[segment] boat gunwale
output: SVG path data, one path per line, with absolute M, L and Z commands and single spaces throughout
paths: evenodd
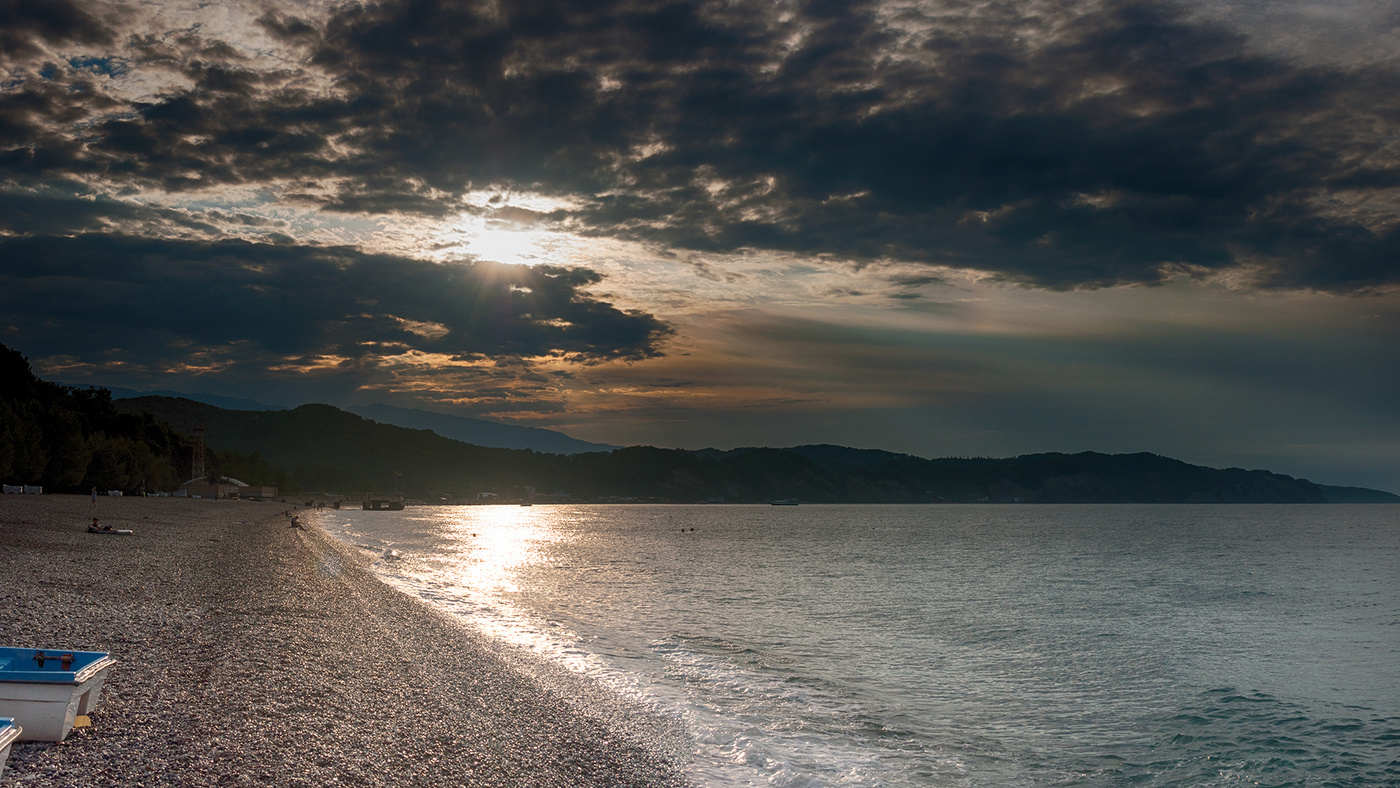
M 0 717 L 0 750 L 2 750 L 17 740 L 22 733 L 23 729 L 12 717 Z M 4 764 L 0 764 L 1 769 Z
M 84 683 L 117 664 L 117 660 L 105 652 L 88 652 L 73 650 L 3 647 L 0 654 L 6 651 L 72 653 L 74 657 L 96 655 L 96 659 L 76 670 L 63 671 L 31 670 L 18 670 L 7 667 L 15 660 L 10 660 L 6 667 L 0 668 L 0 683 L 11 684 L 63 684 L 78 685 Z

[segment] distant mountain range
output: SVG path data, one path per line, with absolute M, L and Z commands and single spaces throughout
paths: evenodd
M 0 344 L 0 479 L 7 484 L 38 484 L 53 492 L 84 492 L 92 488 L 132 492 L 170 490 L 195 475 L 193 427 L 203 426 L 203 474 L 231 476 L 254 485 L 276 484 L 285 494 L 310 496 L 320 492 L 359 493 L 399 489 L 409 497 L 431 502 L 476 500 L 484 493 L 503 501 L 526 498 L 579 501 L 891 503 L 1400 503 L 1400 495 L 1362 488 L 1327 486 L 1262 470 L 1207 468 L 1152 454 L 1047 453 L 1008 458 L 923 458 L 893 452 L 828 445 L 695 451 L 637 446 L 612 450 L 547 431 L 396 408 L 362 408 L 372 419 L 325 404 L 278 409 L 250 401 L 198 394 L 217 403 L 119 390 L 66 386 L 37 379 L 23 354 Z M 479 445 L 519 439 L 531 449 Z M 410 426 L 380 422 L 380 418 L 406 421 Z M 479 442 L 455 440 L 436 430 Z
M 562 454 L 613 450 L 620 447 L 607 444 L 583 441 L 553 430 L 515 425 L 474 418 L 457 416 L 415 409 L 409 409 L 380 404 L 346 407 L 347 411 L 381 423 L 414 429 L 427 429 L 447 438 L 485 447 L 520 449 Z M 115 400 L 154 396 L 186 399 L 230 410 L 260 411 L 289 410 L 285 407 L 266 404 L 252 400 L 202 393 L 191 394 L 162 390 L 144 392 L 116 387 L 107 387 Z
M 573 454 L 585 452 L 611 451 L 620 447 L 607 444 L 583 441 L 553 430 L 508 424 L 486 420 L 378 404 L 345 408 L 345 410 L 378 422 L 414 429 L 427 429 L 447 438 L 479 446 L 519 449 L 561 454 Z
M 290 409 L 284 406 L 267 404 L 250 399 L 231 397 L 202 392 L 198 393 L 188 393 L 166 390 L 141 391 L 119 387 L 62 384 L 78 389 L 107 389 L 114 400 L 126 399 L 149 396 L 157 396 L 173 398 L 183 398 L 232 410 L 283 410 Z
M 119 411 L 146 414 L 182 430 L 201 423 L 217 464 L 243 474 L 273 476 L 287 490 L 358 492 L 393 489 L 397 485 L 412 498 L 465 500 L 487 492 L 505 499 L 523 498 L 529 489 L 572 501 L 692 501 L 759 502 L 781 499 L 831 503 L 923 503 L 946 502 L 1064 503 L 1272 503 L 1400 502 L 1400 495 L 1360 488 L 1332 487 L 1261 470 L 1207 468 L 1152 454 L 1047 453 L 1001 459 L 969 458 L 925 459 L 905 454 L 828 445 L 688 451 L 642 447 L 570 454 L 471 445 L 431 431 L 381 423 L 328 405 L 305 405 L 289 410 L 229 410 L 183 398 L 145 396 L 114 402 Z

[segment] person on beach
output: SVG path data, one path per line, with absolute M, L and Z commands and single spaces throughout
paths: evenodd
M 98 492 L 96 486 L 91 487 L 90 509 L 91 508 L 95 509 L 97 501 Z

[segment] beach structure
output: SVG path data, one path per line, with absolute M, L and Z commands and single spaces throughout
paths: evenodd
M 108 653 L 70 650 L 0 647 L 0 717 L 12 718 L 22 729 L 18 739 L 61 742 L 72 729 L 78 716 L 88 714 L 97 704 L 105 678 L 117 662 Z
M 396 511 L 405 509 L 405 504 L 403 496 L 397 493 L 373 493 L 365 495 L 362 505 L 364 511 L 380 511 L 387 510 Z
M 201 498 L 266 500 L 276 498 L 279 490 L 276 486 L 254 486 L 233 478 L 225 476 L 210 481 L 206 477 L 200 476 L 186 482 L 174 493 L 174 497 L 196 497 Z
M 0 717 L 0 776 L 2 776 L 12 743 L 20 736 L 22 728 L 16 724 L 13 718 Z

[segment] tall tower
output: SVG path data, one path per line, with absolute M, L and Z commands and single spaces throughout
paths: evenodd
M 206 476 L 204 434 L 207 427 L 203 423 L 193 426 L 194 441 L 192 451 L 192 462 L 191 479 L 196 480 Z

